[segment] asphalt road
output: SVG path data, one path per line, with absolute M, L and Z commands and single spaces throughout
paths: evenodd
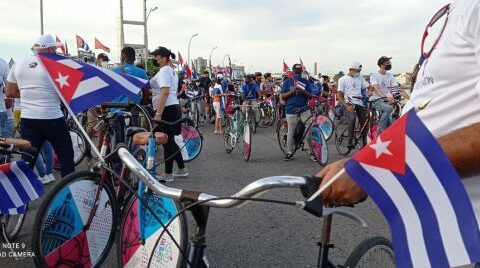
M 322 220 L 294 207 L 261 203 L 249 203 L 243 207 L 234 209 L 211 209 L 207 232 L 207 243 L 206 254 L 212 267 L 315 267 L 318 256 L 318 248 L 316 244 L 320 237 Z M 193 162 L 186 164 L 191 176 L 175 180 L 170 185 L 174 187 L 200 190 L 219 196 L 231 195 L 252 181 L 268 176 L 277 175 L 307 175 L 316 173 L 321 167 L 316 163 L 311 161 L 306 154 L 298 151 L 293 161 L 284 162 L 278 145 L 274 128 L 259 129 L 253 137 L 252 154 L 250 162 L 245 162 L 241 153 L 237 148 L 230 155 L 225 152 L 221 136 L 213 135 L 213 129 L 210 125 L 202 128 L 204 138 L 204 146 L 200 156 Z M 368 222 L 368 228 L 362 228 L 349 219 L 334 216 L 331 241 L 336 246 L 331 251 L 330 259 L 335 263 L 342 264 L 354 247 L 364 239 L 377 235 L 389 236 L 389 231 L 384 219 L 371 199 L 351 209 Z M 42 199 L 32 203 L 21 233 L 17 240 L 20 247 L 16 252 L 31 252 L 30 247 L 34 218 Z M 0 267 L 34 267 L 32 258 L 27 257 L 16 260 L 8 255 L 8 251 L 3 244 L 0 250 Z M 303 200 L 299 190 L 289 189 L 287 190 L 274 190 L 263 196 L 268 198 L 292 201 Z M 118 267 L 115 244 L 102 267 Z M 334 146 L 330 145 L 330 162 L 340 158 L 336 152 Z M 190 233 L 194 230 L 189 217 Z M 85 163 L 76 169 L 85 168 Z

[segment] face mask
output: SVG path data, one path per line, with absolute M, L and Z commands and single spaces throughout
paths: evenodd
M 159 65 L 157 61 L 158 60 L 154 60 L 153 62 L 153 66 L 158 67 L 159 67 Z
M 387 70 L 391 70 L 392 69 L 392 65 L 390 64 L 388 65 L 386 65 L 385 68 Z
M 360 75 L 360 73 L 356 73 L 352 76 L 355 77 L 359 77 Z
M 108 62 L 102 62 L 101 65 L 101 67 L 106 68 L 108 68 Z

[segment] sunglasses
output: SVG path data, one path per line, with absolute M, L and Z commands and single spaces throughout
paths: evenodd
M 426 27 L 422 40 L 421 47 L 421 62 L 422 62 L 430 57 L 434 49 L 435 49 L 439 42 L 443 34 L 446 27 L 448 21 L 448 17 L 451 9 L 450 10 L 451 5 L 447 4 L 438 11 L 432 18 Z M 427 51 L 425 51 L 425 41 L 426 41 L 429 34 L 428 30 L 431 28 L 444 16 L 446 16 L 442 27 L 439 35 L 436 39 L 432 45 L 432 47 Z

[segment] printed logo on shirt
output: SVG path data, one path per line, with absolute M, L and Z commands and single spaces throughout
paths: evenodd
M 357 84 L 355 83 L 353 83 L 352 86 L 353 88 L 357 88 Z
M 433 76 L 425 76 L 420 80 L 415 83 L 414 89 L 419 89 L 425 87 L 429 85 L 433 85 L 434 84 L 434 80 Z
M 29 68 L 36 68 L 38 65 L 38 63 L 34 61 L 35 62 L 33 62 L 29 64 Z

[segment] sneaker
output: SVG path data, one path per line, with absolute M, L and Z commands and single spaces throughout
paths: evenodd
M 317 160 L 315 156 L 316 155 L 310 154 L 310 159 L 311 161 L 316 162 Z
M 188 177 L 189 175 L 188 170 L 185 168 L 181 169 L 180 169 L 172 174 L 175 177 Z
M 50 182 L 54 182 L 55 181 L 55 177 L 54 177 L 53 173 L 50 174 L 45 176 L 49 178 Z
M 49 184 L 51 182 L 50 178 L 46 175 L 43 177 L 41 177 L 39 178 L 40 182 L 44 185 Z
M 286 156 L 285 154 L 284 161 L 289 161 L 293 160 L 293 155 L 291 154 L 287 154 Z
M 170 174 L 170 175 L 165 174 L 161 174 L 156 176 L 157 180 L 159 180 L 161 182 L 172 182 L 174 180 L 174 176 Z

